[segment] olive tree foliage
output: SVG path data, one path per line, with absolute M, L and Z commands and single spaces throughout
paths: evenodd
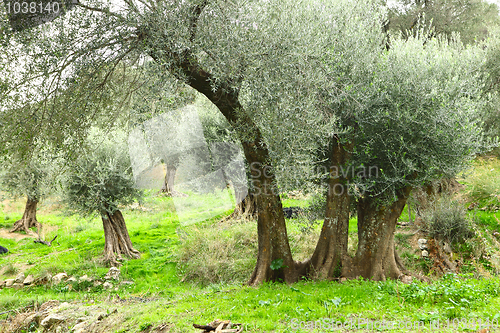
M 10 157 L 4 157 L 2 160 L 1 185 L 2 190 L 8 192 L 8 194 L 15 198 L 24 197 L 39 201 L 43 198 L 49 189 L 47 182 L 48 174 L 47 166 L 42 163 L 38 160 L 33 159 L 27 162 Z
M 63 195 L 69 207 L 84 216 L 100 215 L 108 213 L 113 214 L 122 206 L 126 206 L 141 198 L 141 191 L 136 188 L 133 176 L 124 133 L 111 133 L 108 138 L 99 130 L 93 129 L 89 139 L 93 144 L 94 148 L 89 148 L 86 154 L 78 158 L 67 173 L 64 185 Z
M 491 103 L 482 116 L 483 120 L 484 120 L 485 134 L 493 138 L 500 137 L 500 99 L 499 95 L 500 91 L 500 28 L 496 28 L 492 33 L 492 34 L 482 45 L 485 51 L 485 57 L 486 61 L 483 65 L 483 78 L 486 83 L 484 89 L 485 98 L 489 98 L 495 102 Z
M 281 25 L 294 25 L 294 38 L 288 39 L 284 36 L 280 36 L 282 48 L 291 50 L 302 49 L 307 52 L 287 52 L 278 56 L 283 66 L 274 67 L 271 58 L 263 58 L 255 70 L 257 75 L 246 81 L 244 87 L 249 109 L 259 111 L 258 122 L 265 133 L 265 137 L 270 147 L 273 165 L 277 171 L 278 184 L 281 190 L 300 189 L 304 191 L 314 191 L 318 185 L 326 183 L 330 172 L 329 161 L 332 141 L 332 137 L 341 133 L 350 133 L 353 129 L 353 114 L 360 103 L 350 91 L 366 89 L 374 72 L 377 60 L 384 47 L 385 36 L 381 28 L 386 19 L 386 10 L 376 2 L 331 2 L 327 7 L 322 8 L 327 19 L 318 14 L 313 22 L 290 22 L 286 16 L 281 17 Z M 270 77 L 276 84 L 277 93 L 272 95 L 260 95 Z M 275 50 L 280 50 L 278 46 L 269 45 L 264 51 L 271 53 Z M 260 20 L 264 21 L 272 19 L 263 13 Z M 308 27 L 301 30 L 302 25 Z
M 1 90 L 0 107 L 0 123 L 1 129 L 0 148 L 5 152 L 27 155 L 34 150 L 37 141 L 44 140 L 54 148 L 74 158 L 77 154 L 75 147 L 84 145 L 90 128 L 96 125 L 110 127 L 120 119 L 119 112 L 127 103 L 134 87 L 140 86 L 144 77 L 139 73 L 130 73 L 130 67 L 138 61 L 137 57 L 125 57 L 130 51 L 123 51 L 118 42 L 109 38 L 110 20 L 95 14 L 85 15 L 81 12 L 71 11 L 71 15 L 58 18 L 54 22 L 11 34 L 5 21 L 0 37 L 2 48 L 2 65 L 1 80 L 5 89 Z M 114 61 L 118 57 L 122 63 Z
M 491 103 L 491 99 L 485 98 L 483 94 L 485 83 L 482 76 L 481 68 L 485 62 L 484 51 L 479 47 L 465 47 L 458 41 L 449 42 L 443 38 L 430 39 L 423 47 L 422 38 L 410 38 L 406 40 L 396 39 L 391 44 L 391 50 L 382 55 L 369 88 L 360 94 L 363 105 L 355 114 L 358 135 L 355 135 L 355 150 L 352 161 L 356 165 L 377 166 L 378 170 L 376 177 L 369 178 L 363 173 L 357 174 L 353 180 L 356 185 L 372 195 L 390 198 L 394 196 L 395 191 L 407 186 L 415 187 L 443 177 L 452 177 L 467 167 L 471 159 L 484 148 L 485 142 L 482 129 L 481 112 Z
M 398 278 L 403 274 L 408 274 L 395 250 L 394 237 L 396 222 L 402 211 L 412 188 L 446 176 L 451 177 L 465 168 L 468 164 L 487 144 L 484 139 L 480 116 L 491 100 L 483 96 L 484 82 L 481 69 L 484 63 L 484 50 L 479 46 L 464 47 L 460 42 L 443 38 L 429 39 L 423 36 L 418 38 L 397 39 L 392 42 L 390 49 L 382 55 L 369 88 L 362 94 L 364 107 L 355 113 L 357 131 L 353 138 L 352 163 L 369 167 L 376 166 L 379 172 L 374 175 L 366 175 L 366 168 L 350 180 L 358 188 L 362 188 L 364 193 L 357 196 L 358 228 L 358 247 L 355 257 L 342 261 L 342 275 L 349 277 L 361 276 L 378 280 L 389 278 Z

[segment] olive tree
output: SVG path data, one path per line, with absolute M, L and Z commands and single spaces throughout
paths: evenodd
M 14 197 L 27 197 L 24 212 L 22 218 L 14 223 L 11 232 L 22 231 L 29 233 L 30 229 L 36 227 L 39 237 L 42 226 L 38 221 L 36 216 L 37 206 L 50 189 L 48 182 L 49 174 L 49 166 L 34 155 L 30 160 L 24 160 L 10 156 L 4 158 L 2 162 L 1 184 L 1 188 Z
M 102 134 L 97 137 L 93 137 L 95 148 L 86 154 L 79 157 L 68 173 L 63 192 L 67 203 L 73 209 L 83 215 L 91 215 L 95 214 L 100 215 L 103 225 L 105 240 L 104 261 L 112 265 L 117 265 L 124 255 L 133 259 L 139 258 L 140 254 L 133 246 L 128 233 L 124 218 L 120 210 L 121 206 L 130 204 L 141 196 L 141 192 L 136 188 L 132 173 L 128 152 L 124 143 L 117 140 L 104 140 L 98 138 L 104 135 Z
M 461 171 L 483 146 L 482 125 L 478 117 L 490 101 L 483 95 L 484 81 L 481 77 L 481 67 L 484 62 L 483 50 L 478 47 L 465 48 L 458 42 L 441 39 L 425 40 L 418 38 L 410 38 L 405 41 L 401 39 L 394 39 L 389 50 L 380 52 L 368 82 L 365 77 L 361 78 L 362 85 L 351 84 L 351 96 L 345 101 L 333 98 L 332 109 L 344 122 L 345 132 L 334 135 L 334 144 L 328 149 L 332 152 L 330 180 L 327 197 L 327 216 L 323 227 L 322 236 L 311 259 L 311 269 L 331 278 L 334 273 L 349 277 L 362 277 L 378 280 L 401 277 L 406 272 L 395 250 L 393 239 L 397 220 L 401 213 L 412 188 L 446 176 L 451 177 Z M 346 202 L 351 200 L 357 201 L 358 237 L 358 246 L 355 258 L 346 255 L 347 245 L 348 215 Z M 350 79 L 359 78 L 351 71 Z M 328 209 L 332 209 L 331 215 L 328 219 Z M 333 250 L 333 255 L 324 255 Z
M 319 158 L 324 164 L 316 170 L 291 168 L 285 169 L 301 179 L 324 177 L 325 192 L 327 204 L 323 226 L 315 251 L 310 260 L 303 263 L 303 274 L 321 278 L 346 277 L 362 277 L 383 280 L 388 277 L 397 278 L 406 272 L 395 250 L 393 240 L 396 222 L 401 213 L 411 189 L 444 176 L 452 176 L 464 168 L 470 159 L 484 147 L 481 116 L 497 98 L 495 94 L 485 95 L 484 90 L 486 82 L 482 72 L 485 62 L 485 51 L 480 47 L 465 47 L 457 40 L 418 38 L 395 38 L 387 51 L 381 31 L 366 29 L 374 21 L 357 13 L 358 22 L 338 42 L 331 58 L 325 58 L 323 66 L 331 69 L 331 84 L 313 91 L 317 100 L 315 106 L 318 114 L 327 115 L 336 120 L 336 126 L 324 127 L 322 117 L 303 122 L 303 111 L 281 94 L 282 109 L 280 113 L 270 112 L 265 132 L 275 161 L 289 161 L 291 157 L 300 158 L 304 151 L 316 154 L 316 158 L 308 157 L 309 161 Z M 347 255 L 349 209 L 351 201 L 357 204 L 358 217 L 358 248 L 354 259 Z M 307 131 L 301 131 L 305 124 L 309 126 Z

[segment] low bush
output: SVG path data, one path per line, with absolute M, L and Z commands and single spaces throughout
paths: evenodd
M 458 202 L 445 197 L 438 199 L 433 208 L 428 210 L 424 219 L 426 223 L 426 229 L 430 236 L 436 239 L 443 240 L 452 244 L 461 243 L 475 236 L 472 226 L 472 222 L 467 215 L 465 208 Z

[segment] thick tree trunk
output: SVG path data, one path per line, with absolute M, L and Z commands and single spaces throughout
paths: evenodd
M 350 157 L 350 145 L 346 150 L 335 135 L 333 139 L 330 161 L 330 171 L 328 187 L 325 218 L 318 243 L 310 260 L 306 264 L 306 270 L 305 274 L 318 279 L 330 279 L 340 276 L 343 261 L 347 255 L 350 202 L 350 198 L 347 185 L 348 178 L 340 172 L 341 168 L 345 166 Z
M 42 226 L 37 220 L 36 215 L 38 200 L 33 198 L 28 197 L 26 204 L 24 213 L 22 218 L 14 223 L 13 227 L 9 232 L 24 231 L 27 233 L 30 233 L 30 228 L 35 227 L 37 228 L 37 232 L 39 237 Z
M 255 269 L 248 283 L 251 285 L 257 285 L 267 281 L 283 281 L 289 283 L 297 282 L 299 277 L 296 263 L 293 260 L 289 244 L 282 204 L 275 187 L 276 181 L 275 175 L 271 172 L 268 151 L 257 129 L 254 130 L 258 132 L 258 136 L 254 142 L 242 141 L 245 154 L 250 167 L 254 191 L 257 202 L 258 255 Z M 272 264 L 275 269 L 270 268 Z
M 409 187 L 401 190 L 398 194 L 397 200 L 388 206 L 382 206 L 369 196 L 363 198 L 358 201 L 358 247 L 355 257 L 347 261 L 349 262 L 343 265 L 342 275 L 349 278 L 355 278 L 360 276 L 364 278 L 383 281 L 387 278 L 391 278 L 396 279 L 401 277 L 404 272 L 404 268 L 395 251 L 394 240 L 394 235 L 396 223 L 398 218 L 401 214 L 411 189 Z
M 140 253 L 133 248 L 123 216 L 121 212 L 118 210 L 111 214 L 104 212 L 101 213 L 105 238 L 104 261 L 111 266 L 120 266 L 119 261 L 123 260 L 122 255 L 124 255 L 135 260 L 140 257 Z

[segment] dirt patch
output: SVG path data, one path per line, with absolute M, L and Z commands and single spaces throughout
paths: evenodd
M 10 233 L 9 229 L 4 228 L 0 228 L 0 238 L 8 239 L 12 239 L 18 242 L 18 241 L 22 240 L 26 238 L 34 238 L 34 239 L 38 238 L 38 237 L 34 231 L 30 234 L 25 234 L 17 232 Z M 42 224 L 41 236 L 42 240 L 45 239 L 45 235 L 49 234 L 59 229 L 57 226 L 47 225 Z
M 0 228 L 0 238 L 8 239 L 12 239 L 16 241 L 19 241 L 26 238 L 37 238 L 35 233 L 34 233 L 31 235 L 27 234 L 23 234 L 15 232 L 14 233 L 10 233 L 8 229 L 2 228 Z

